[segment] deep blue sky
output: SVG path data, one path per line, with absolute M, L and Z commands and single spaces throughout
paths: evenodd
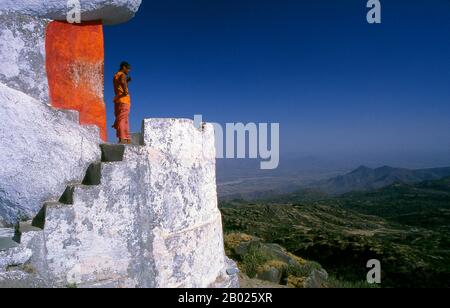
M 136 18 L 126 24 L 105 28 L 106 54 L 106 93 L 109 127 L 113 119 L 113 109 L 111 80 L 121 61 L 127 59 L 133 66 L 133 82 L 131 86 L 133 105 L 131 119 L 133 131 L 139 131 L 142 119 L 148 117 L 192 117 L 199 112 L 207 121 L 224 122 L 279 122 L 281 126 L 282 153 L 295 153 L 299 155 L 340 155 L 364 157 L 397 157 L 408 156 L 427 157 L 427 161 L 416 161 L 420 165 L 444 164 L 443 155 L 450 154 L 450 1 L 382 0 L 382 25 L 370 25 L 366 22 L 367 0 L 144 0 Z M 110 139 L 115 140 L 114 130 L 110 129 Z

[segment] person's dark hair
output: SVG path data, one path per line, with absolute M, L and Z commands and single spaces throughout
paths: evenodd
M 123 69 L 124 67 L 129 68 L 131 68 L 131 66 L 128 62 L 124 61 L 120 64 L 120 69 Z

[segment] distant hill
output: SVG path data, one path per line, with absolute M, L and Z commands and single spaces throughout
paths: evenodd
M 374 169 L 362 166 L 345 175 L 335 177 L 327 180 L 323 180 L 307 186 L 309 188 L 321 191 L 328 194 L 337 195 L 344 194 L 350 192 L 375 190 L 397 183 L 404 183 L 409 184 L 441 179 L 450 176 L 450 167 L 444 168 L 422 169 L 415 170 L 396 168 L 386 166 Z
M 380 217 L 366 215 L 336 206 L 307 204 L 297 205 L 269 204 L 258 202 L 257 204 L 233 203 L 223 204 L 221 209 L 224 217 L 224 227 L 227 232 L 241 232 L 260 237 L 267 241 L 279 244 L 298 256 L 319 262 L 330 274 L 343 280 L 356 282 L 365 280 L 367 271 L 366 264 L 369 259 L 379 259 L 383 265 L 383 274 L 382 287 L 450 287 L 450 272 L 449 233 L 417 227 L 411 227 L 391 222 Z
M 318 262 L 334 275 L 348 281 L 359 281 L 365 272 L 365 261 L 372 258 L 381 260 L 384 267 L 383 287 L 450 287 L 450 177 L 409 184 L 398 182 L 376 190 L 348 193 L 338 196 L 332 196 L 310 190 L 305 190 L 269 199 L 249 202 L 242 201 L 222 202 L 221 207 L 224 218 L 224 226 L 226 230 L 244 232 L 284 246 L 292 253 Z M 416 172 L 425 176 L 439 176 L 445 174 L 442 168 Z M 357 174 L 366 173 L 373 174 L 373 170 L 368 168 L 359 168 Z
M 393 184 L 378 190 L 365 192 L 354 192 L 345 194 L 337 198 L 333 198 L 320 202 L 356 211 L 360 213 L 382 217 L 391 221 L 405 225 L 421 227 L 444 232 L 450 232 L 450 177 L 442 179 L 412 184 L 399 183 Z

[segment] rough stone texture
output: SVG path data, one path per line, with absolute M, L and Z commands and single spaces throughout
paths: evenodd
M 80 0 L 81 8 L 81 17 L 82 21 L 91 21 L 102 20 L 104 24 L 109 25 L 123 23 L 133 18 L 138 9 L 141 4 L 142 0 Z M 67 19 L 68 9 L 67 0 L 2 0 L 0 3 L 0 10 L 5 11 L 9 11 L 23 13 L 38 17 L 64 21 Z
M 0 228 L 0 238 L 13 238 L 14 234 L 14 229 L 8 228 Z
M 281 270 L 274 267 L 269 267 L 262 270 L 257 274 L 256 278 L 259 280 L 267 281 L 278 284 L 280 283 L 282 276 L 282 272 Z
M 240 272 L 239 276 L 238 281 L 240 288 L 245 289 L 271 289 L 290 288 L 290 287 L 283 285 L 272 283 L 268 281 L 265 281 L 256 279 L 252 279 L 250 278 L 246 275 Z
M 48 88 L 47 77 L 45 67 L 45 30 L 49 21 L 38 18 L 16 13 L 8 13 L 0 10 L 0 82 L 10 87 L 25 93 L 43 103 L 48 104 Z M 3 4 L 3 0 L 1 1 L 0 8 Z
M 323 288 L 327 281 L 329 277 L 327 272 L 323 269 L 319 269 L 321 270 L 313 270 L 309 277 L 306 279 L 305 284 L 305 288 Z
M 239 276 L 240 272 L 239 270 L 236 262 L 226 257 L 225 256 L 225 261 L 227 269 L 221 273 L 218 277 L 215 282 L 209 285 L 208 288 L 219 288 L 223 289 L 234 288 L 240 288 L 240 281 Z
M 48 286 L 111 287 L 179 287 L 198 288 L 213 287 L 222 288 L 239 286 L 235 263 L 225 257 L 221 215 L 218 209 L 215 172 L 215 150 L 214 129 L 212 125 L 207 125 L 204 130 L 195 128 L 191 120 L 152 119 L 144 121 L 143 146 L 126 146 L 122 161 L 105 162 L 101 163 L 101 176 L 100 185 L 89 186 L 75 185 L 73 191 L 73 204 L 46 203 L 46 216 L 43 236 L 36 236 L 32 255 L 28 261 L 36 271 L 36 280 L 45 282 Z M 103 150 L 114 150 L 114 146 L 106 146 Z M 102 158 L 113 157 L 104 154 Z
M 14 229 L 8 228 L 0 228 L 0 251 L 7 249 L 13 248 L 17 246 L 17 245 L 13 240 L 13 238 L 15 234 Z
M 28 248 L 29 241 L 36 235 L 32 234 L 25 234 L 22 239 L 22 245 L 12 249 L 4 251 L 0 251 L 0 271 L 6 271 L 9 266 L 13 266 L 27 263 L 31 258 L 33 253 L 31 249 Z
M 0 224 L 13 224 L 18 218 L 30 218 L 37 214 L 45 201 L 58 200 L 68 182 L 80 182 L 89 164 L 101 158 L 99 146 L 100 141 L 98 127 L 80 126 L 73 113 L 59 111 L 41 103 L 21 92 L 11 89 L 0 82 L 0 104 L 2 108 L 0 115 L 0 137 L 2 144 L 0 148 L 0 158 L 1 162 L 0 175 Z
M 107 141 L 106 116 L 106 107 L 104 101 L 104 50 L 103 27 L 100 22 L 94 22 L 77 25 L 54 21 L 48 25 L 46 33 L 46 63 L 51 105 L 57 108 L 75 110 L 79 111 L 80 124 L 95 125 L 101 129 L 102 140 Z
M 38 255 L 42 252 L 39 247 L 43 247 L 43 232 L 30 232 L 22 234 L 21 242 L 20 246 L 4 251 L 0 251 L 0 288 L 34 288 L 49 287 L 53 285 L 47 283 L 43 278 L 36 276 L 37 272 L 32 263 L 35 258 L 34 255 Z

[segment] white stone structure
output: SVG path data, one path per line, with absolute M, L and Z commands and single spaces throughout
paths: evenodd
M 36 17 L 4 11 L 0 10 L 0 82 L 12 88 L 27 94 L 42 103 L 47 104 L 49 99 L 47 75 L 45 68 L 45 30 L 50 20 L 41 19 Z
M 34 217 L 40 209 L 44 200 L 57 200 L 62 188 L 70 182 L 80 181 L 90 163 L 100 158 L 100 151 L 98 147 L 100 141 L 99 134 L 95 127 L 78 126 L 79 114 L 71 111 L 57 111 L 49 106 L 49 93 L 46 69 L 46 28 L 52 20 L 66 20 L 67 10 L 67 0 L 0 0 L 0 103 L 3 107 L 0 113 L 0 161 L 2 165 L 0 169 L 0 227 L 13 225 L 17 220 Z M 136 14 L 142 0 L 81 0 L 81 21 L 102 20 L 106 24 L 116 24 L 128 21 Z
M 138 141 L 134 146 L 101 145 L 98 127 L 79 125 L 79 112 L 56 110 L 48 105 L 48 83 L 45 68 L 45 29 L 50 19 L 65 20 L 67 11 L 67 0 L 0 0 L 0 141 L 0 287 L 189 287 L 194 288 L 217 287 L 239 287 L 235 263 L 225 257 L 221 215 L 218 209 L 215 170 L 215 144 L 212 124 L 197 129 L 191 120 L 159 119 L 144 120 L 142 134 L 132 136 Z M 132 19 L 142 0 L 81 0 L 82 21 L 101 20 L 106 24 L 116 24 Z M 11 228 L 17 221 L 21 221 L 15 230 Z
M 126 146 L 102 145 L 102 162 L 92 165 L 85 178 L 84 184 L 71 184 L 60 202 L 48 202 L 33 223 L 44 230 L 25 229 L 21 246 L 0 253 L 0 262 L 4 270 L 11 265 L 24 264 L 33 269 L 34 274 L 28 274 L 19 268 L 11 272 L 0 274 L 0 285 L 25 284 L 58 287 L 73 285 L 84 287 L 165 287 L 174 288 L 181 287 L 194 288 L 238 286 L 237 276 L 226 273 L 236 265 L 225 257 L 221 215 L 218 209 L 215 172 L 215 145 L 213 125 L 206 125 L 205 129 L 195 128 L 192 120 L 153 119 L 144 121 L 143 136 L 144 145 Z
M 81 21 L 91 21 L 102 20 L 105 25 L 112 25 L 126 22 L 134 17 L 143 0 L 79 0 L 81 8 Z M 65 21 L 68 13 L 73 6 L 69 5 L 67 0 L 2 0 L 0 3 L 0 11 L 15 12 L 31 15 L 37 17 Z

